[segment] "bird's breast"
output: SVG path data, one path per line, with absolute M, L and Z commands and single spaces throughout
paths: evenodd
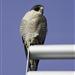
M 38 24 L 37 20 L 35 19 L 31 19 L 33 20 L 27 21 L 27 24 L 25 28 L 27 31 L 26 30 L 27 34 L 29 32 L 35 32 L 37 30 Z
M 24 19 L 30 21 L 33 19 L 38 18 L 39 18 L 40 14 L 40 13 L 37 12 L 32 10 L 32 11 L 27 12 L 23 18 Z
M 26 20 L 26 24 L 25 28 L 27 31 L 25 32 L 35 32 L 37 29 L 39 24 L 37 23 L 39 22 L 38 18 L 34 18 L 30 20 Z
M 41 15 L 40 14 L 34 11 L 29 11 L 31 12 L 26 13 L 24 17 L 23 16 L 23 20 L 27 21 L 26 22 L 25 29 L 26 31 L 24 32 L 28 33 L 32 33 L 36 32 L 37 29 L 39 24 L 39 19 L 40 21 Z

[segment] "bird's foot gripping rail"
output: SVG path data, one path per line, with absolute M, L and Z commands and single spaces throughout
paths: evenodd
M 34 46 L 30 46 L 29 48 L 28 57 L 26 71 L 26 75 L 43 75 L 41 74 L 46 75 L 75 75 L 75 71 L 28 71 L 28 67 L 29 53 L 31 56 L 31 58 L 36 59 L 75 59 L 75 45 L 36 45 Z

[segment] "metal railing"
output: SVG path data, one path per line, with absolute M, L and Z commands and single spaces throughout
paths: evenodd
M 48 60 L 53 59 L 75 59 L 75 45 L 73 44 L 66 45 L 68 44 L 64 45 L 66 44 L 62 45 L 61 44 L 59 45 L 38 45 L 30 46 L 29 48 L 29 52 L 31 56 L 30 58 L 37 59 L 50 59 Z M 46 75 L 74 75 L 75 73 L 74 71 L 29 71 L 25 74 L 28 75 L 43 75 L 41 74 Z M 26 64 L 28 65 L 28 63 Z M 26 67 L 28 68 L 28 66 Z

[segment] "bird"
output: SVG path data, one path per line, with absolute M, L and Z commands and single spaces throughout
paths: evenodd
M 47 32 L 47 20 L 45 16 L 44 15 L 44 6 L 40 4 L 41 5 L 34 5 L 30 10 L 26 12 L 21 21 L 20 27 L 20 31 L 23 43 L 25 50 L 26 57 L 27 59 L 28 51 L 29 47 L 35 45 L 43 45 L 44 44 Z M 37 71 L 39 62 L 39 59 L 35 59 L 29 58 L 29 60 L 28 65 L 29 63 L 28 67 L 28 71 Z

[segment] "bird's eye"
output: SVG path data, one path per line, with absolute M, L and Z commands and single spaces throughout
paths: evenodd
M 39 11 L 40 9 L 40 7 L 35 7 L 34 9 L 35 11 Z

